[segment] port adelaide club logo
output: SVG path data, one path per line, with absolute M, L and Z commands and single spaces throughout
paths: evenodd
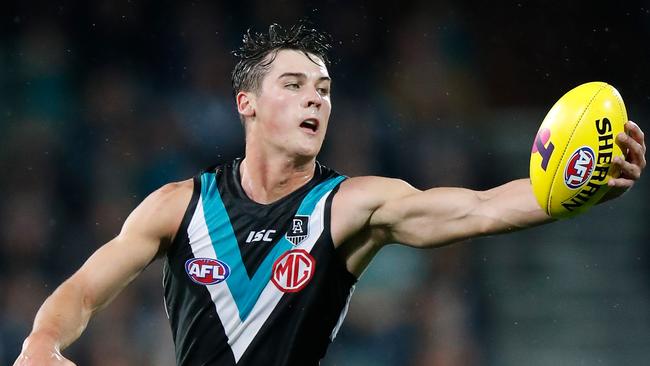
M 289 229 L 285 235 L 286 239 L 296 246 L 300 244 L 309 234 L 308 230 L 309 222 L 309 216 L 297 215 L 292 219 Z
M 224 262 L 216 259 L 208 258 L 192 258 L 185 262 L 185 270 L 191 280 L 196 283 L 202 285 L 213 285 L 225 281 L 229 276 L 231 272 L 230 267 Z
M 285 253 L 276 260 L 273 266 L 271 281 L 280 291 L 287 293 L 293 293 L 302 290 L 309 282 L 313 276 L 315 271 L 316 261 L 305 249 L 293 249 Z
M 584 146 L 576 150 L 568 160 L 564 174 L 565 185 L 571 189 L 575 189 L 579 188 L 589 181 L 594 170 L 595 162 L 595 155 L 593 151 L 590 147 Z

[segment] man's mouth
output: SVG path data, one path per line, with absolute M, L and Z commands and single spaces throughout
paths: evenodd
M 312 132 L 316 132 L 318 129 L 319 125 L 319 121 L 316 119 L 305 119 L 300 125 L 301 128 L 304 128 L 309 130 Z

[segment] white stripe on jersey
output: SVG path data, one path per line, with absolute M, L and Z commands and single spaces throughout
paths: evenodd
M 352 296 L 356 286 L 357 285 L 353 285 L 351 288 L 344 307 L 334 328 L 330 336 L 330 341 L 334 341 L 340 329 L 347 314 Z

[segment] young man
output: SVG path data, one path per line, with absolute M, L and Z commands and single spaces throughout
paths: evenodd
M 535 202 L 528 179 L 517 180 L 484 192 L 458 188 L 434 188 L 421 192 L 401 180 L 378 177 L 344 177 L 316 162 L 327 128 L 331 109 L 331 81 L 327 67 L 327 39 L 316 31 L 298 25 L 286 31 L 271 25 L 268 35 L 246 35 L 232 78 L 237 107 L 246 131 L 245 157 L 204 171 L 190 180 L 169 184 L 152 193 L 129 215 L 119 235 L 97 250 L 72 277 L 63 283 L 42 305 L 15 365 L 72 365 L 60 352 L 79 337 L 93 314 L 105 306 L 155 258 L 164 257 L 165 306 L 170 318 L 178 365 L 317 365 L 342 322 L 355 282 L 375 255 L 388 242 L 423 248 L 435 247 L 477 236 L 513 231 L 551 221 Z M 635 123 L 626 123 L 627 134 L 617 135 L 617 142 L 627 154 L 627 159 L 613 161 L 622 170 L 621 178 L 609 180 L 613 195 L 620 195 L 638 180 L 645 165 L 644 135 Z

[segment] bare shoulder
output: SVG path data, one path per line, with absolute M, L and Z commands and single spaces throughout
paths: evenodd
M 408 183 L 401 179 L 376 176 L 360 176 L 350 178 L 344 181 L 341 185 L 340 191 L 348 191 L 353 194 L 358 195 L 362 198 L 379 199 L 388 195 L 389 198 L 395 195 L 399 195 L 404 193 L 411 192 L 414 188 Z
M 154 206 L 163 206 L 167 208 L 171 208 L 170 206 L 185 206 L 188 204 L 193 192 L 194 186 L 192 178 L 187 180 L 176 182 L 172 182 L 164 185 L 155 191 L 146 198 L 145 201 L 150 200 Z
M 362 176 L 348 179 L 342 183 L 332 202 L 331 233 L 334 244 L 344 258 L 348 270 L 358 278 L 386 241 L 387 235 L 386 228 L 373 224 L 375 215 L 390 203 L 419 191 L 403 180 L 376 176 Z
M 372 212 L 387 202 L 393 199 L 398 199 L 407 195 L 412 194 L 419 191 L 408 183 L 400 179 L 375 176 L 362 176 L 348 179 L 341 184 L 338 197 L 340 203 L 350 209 L 356 209 Z
M 148 195 L 134 211 L 130 214 L 125 223 L 121 234 L 133 232 L 139 232 L 157 237 L 164 241 L 168 242 L 172 241 L 179 227 L 185 212 L 192 196 L 194 187 L 192 178 L 184 181 L 168 183 Z
M 345 180 L 341 185 L 339 190 L 332 203 L 332 227 L 335 244 L 340 243 L 367 227 L 374 212 L 391 200 L 400 198 L 418 191 L 405 181 L 399 179 L 376 176 L 360 176 Z

